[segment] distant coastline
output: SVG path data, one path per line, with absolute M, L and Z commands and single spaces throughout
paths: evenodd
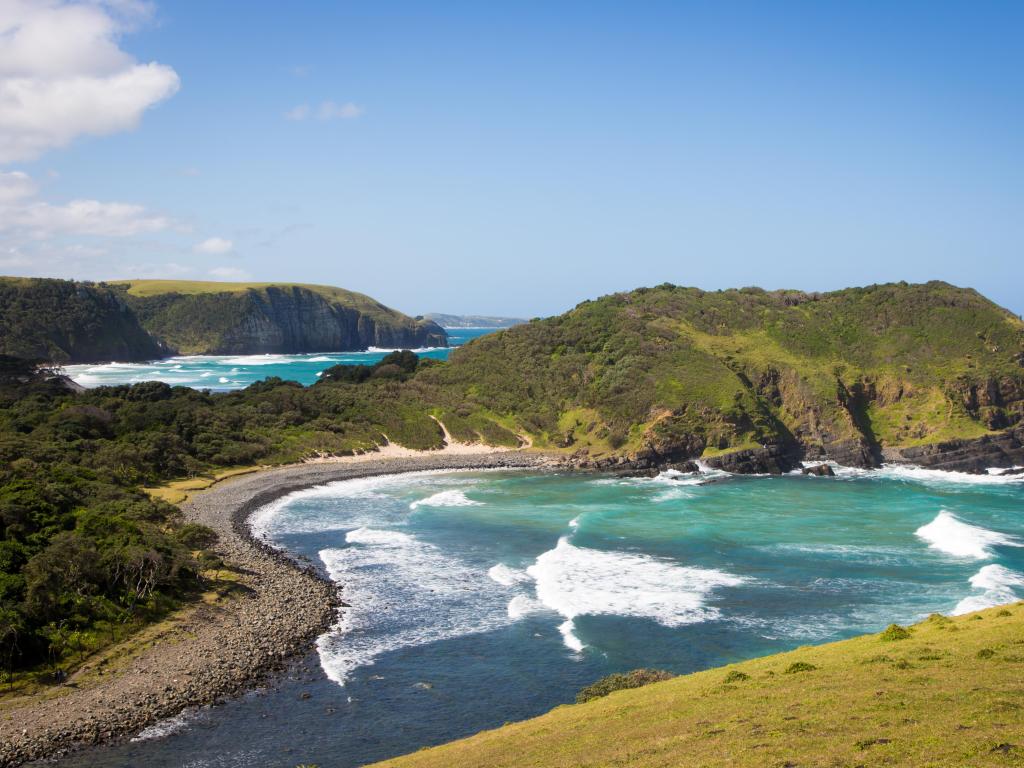
M 494 316 L 468 315 L 457 315 L 441 313 L 427 313 L 423 317 L 436 323 L 445 329 L 499 329 L 527 323 L 528 320 L 521 318 Z

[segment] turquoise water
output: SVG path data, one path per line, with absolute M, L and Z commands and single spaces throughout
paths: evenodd
M 934 611 L 957 613 L 1024 597 L 1024 478 L 955 475 L 911 469 L 841 470 L 838 478 L 666 474 L 652 480 L 507 471 L 422 473 L 344 482 L 293 494 L 256 514 L 253 530 L 278 546 L 318 563 L 340 586 L 350 609 L 292 674 L 272 688 L 150 731 L 146 740 L 90 754 L 67 766 L 292 766 L 302 762 L 345 767 L 405 752 L 542 712 L 572 699 L 577 689 L 610 672 L 650 665 L 684 673 L 749 657 L 879 630 L 892 621 L 912 622 Z
M 113 363 L 65 366 L 65 372 L 75 381 L 85 387 L 131 384 L 147 381 L 161 381 L 169 384 L 216 390 L 237 390 L 263 379 L 274 376 L 308 385 L 315 383 L 323 370 L 337 364 L 373 364 L 393 350 L 372 348 L 364 352 L 328 352 L 294 355 L 267 354 L 259 355 L 178 356 L 146 363 Z M 447 359 L 450 349 L 497 329 L 447 329 L 450 347 L 415 349 L 420 356 L 442 360 Z

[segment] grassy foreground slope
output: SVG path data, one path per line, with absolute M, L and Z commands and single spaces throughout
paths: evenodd
M 1024 322 L 972 290 L 935 282 L 920 285 L 888 284 L 817 294 L 751 288 L 713 292 L 667 285 L 607 296 L 583 303 L 567 313 L 486 336 L 453 352 L 450 365 L 426 370 L 416 381 L 436 387 L 431 399 L 445 403 L 446 424 L 472 438 L 472 427 L 459 420 L 489 418 L 516 432 L 529 433 L 537 446 L 584 448 L 592 454 L 653 450 L 694 456 L 774 443 L 800 445 L 809 452 L 824 451 L 835 457 L 952 438 L 972 438 L 1019 423 L 1024 415 Z
M 441 768 L 483 766 L 490 768 L 628 766 L 639 768 L 666 768 L 670 766 L 1024 766 L 1024 602 L 1013 605 L 955 618 L 935 616 L 909 629 L 909 638 L 893 631 L 771 656 L 684 676 L 638 689 L 621 691 L 585 704 L 563 706 L 537 718 L 379 764 L 393 768 Z

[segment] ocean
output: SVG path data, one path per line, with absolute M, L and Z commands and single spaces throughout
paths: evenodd
M 293 493 L 257 513 L 251 522 L 257 536 L 316 563 L 338 584 L 350 609 L 280 681 L 224 705 L 194 712 L 147 730 L 139 740 L 64 760 L 61 766 L 293 767 L 301 763 L 347 768 L 535 715 L 572 701 L 578 689 L 611 672 L 651 666 L 684 673 L 775 652 L 881 630 L 891 622 L 912 623 L 934 612 L 959 613 L 1024 598 L 1024 478 L 968 475 L 892 467 L 874 471 L 839 468 L 837 478 L 734 476 L 722 472 L 637 478 L 527 471 L 428 472 L 347 481 Z
M 242 389 L 255 382 L 274 376 L 308 385 L 315 383 L 323 370 L 337 364 L 373 364 L 394 350 L 373 348 L 362 352 L 325 352 L 305 354 L 219 355 L 177 356 L 145 363 L 112 363 L 69 365 L 64 367 L 65 373 L 77 383 L 88 388 L 109 385 L 133 384 L 147 381 L 160 381 L 170 384 L 217 391 L 226 391 Z M 468 328 L 464 329 L 447 329 L 450 347 L 444 348 L 436 347 L 413 350 L 423 357 L 445 360 L 452 349 L 497 329 Z

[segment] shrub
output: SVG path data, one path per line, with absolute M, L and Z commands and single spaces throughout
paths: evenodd
M 996 613 L 997 618 L 998 617 L 1005 617 L 1012 616 L 1012 612 L 1006 609 L 1003 609 Z
M 671 679 L 675 675 L 663 670 L 641 668 L 625 673 L 617 673 L 609 675 L 582 689 L 576 696 L 576 704 L 584 703 L 588 701 L 606 696 L 614 691 L 641 687 L 646 685 Z
M 792 674 L 813 671 L 817 669 L 816 666 L 806 662 L 793 662 L 785 671 L 786 674 Z
M 729 683 L 740 682 L 749 680 L 749 675 L 739 670 L 733 670 L 728 673 L 724 679 L 723 682 L 727 684 Z
M 991 658 L 995 656 L 995 651 L 990 648 L 982 648 L 977 652 L 976 657 L 980 659 L 987 659 Z
M 888 642 L 903 640 L 910 638 L 911 634 L 910 630 L 904 627 L 894 623 L 889 625 L 880 635 L 880 640 Z

